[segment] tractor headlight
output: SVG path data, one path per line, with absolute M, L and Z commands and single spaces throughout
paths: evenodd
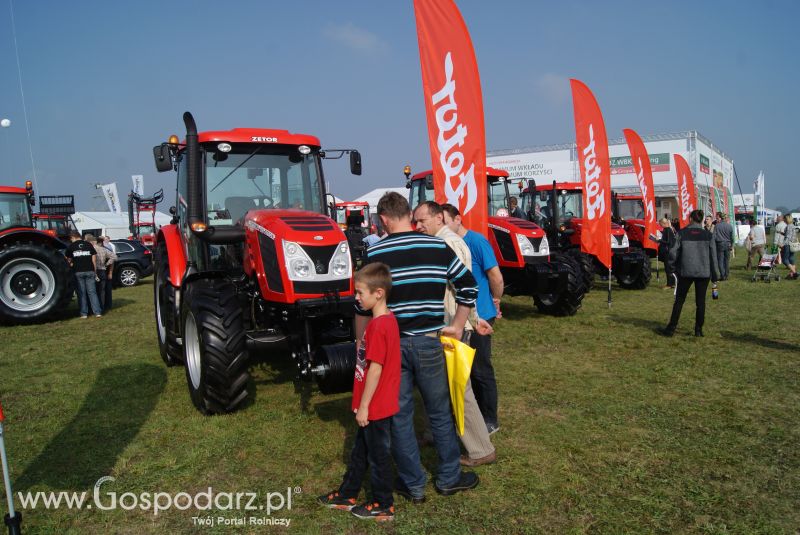
M 545 236 L 540 243 L 539 252 L 540 255 L 549 255 L 549 243 L 547 237 Z
M 342 241 L 337 247 L 335 252 L 331 259 L 328 272 L 339 278 L 349 277 L 351 274 L 351 261 L 348 241 Z
M 626 232 L 626 234 L 623 237 L 621 247 L 627 248 L 630 246 L 629 241 L 629 239 Z
M 520 234 L 516 234 L 516 239 L 520 249 L 522 256 L 534 256 L 535 252 L 534 248 L 529 239 L 525 236 Z
M 290 262 L 291 272 L 294 276 L 302 278 L 306 278 L 310 275 L 311 271 L 311 262 L 305 259 L 295 259 Z
M 306 279 L 314 277 L 314 270 L 313 263 L 301 246 L 296 243 L 287 241 L 283 241 L 283 246 L 285 262 L 290 280 Z

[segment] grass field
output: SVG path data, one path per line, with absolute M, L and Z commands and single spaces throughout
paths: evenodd
M 293 371 L 285 356 L 275 355 L 252 367 L 251 403 L 237 414 L 203 418 L 190 404 L 183 368 L 165 368 L 158 354 L 152 311 L 152 282 L 114 292 L 116 308 L 103 319 L 78 320 L 73 304 L 62 320 L 44 325 L 0 328 L 0 397 L 6 412 L 6 438 L 15 490 L 91 491 L 99 477 L 114 477 L 101 488 L 101 504 L 109 505 L 108 493 L 198 493 L 212 486 L 215 492 L 254 492 L 260 505 L 279 504 L 276 493 L 292 489 L 292 505 L 272 514 L 292 521 L 287 527 L 196 526 L 193 517 L 262 518 L 265 511 L 126 510 L 24 508 L 25 533 L 228 533 L 233 532 L 372 533 L 797 533 L 800 526 L 800 423 L 798 313 L 800 282 L 750 283 L 740 250 L 729 281 L 722 284 L 718 302 L 709 300 L 704 339 L 690 336 L 695 309 L 690 295 L 677 336 L 668 340 L 653 333 L 668 318 L 673 296 L 655 280 L 646 291 L 614 291 L 612 308 L 607 307 L 605 289 L 595 288 L 576 317 L 561 319 L 537 315 L 528 298 L 503 299 L 504 318 L 496 327 L 494 361 L 499 386 L 501 431 L 492 438 L 498 449 L 498 463 L 476 469 L 482 481 L 476 490 L 451 497 L 439 497 L 429 483 L 426 504 L 414 507 L 398 498 L 396 522 L 389 526 L 372 525 L 316 505 L 315 496 L 338 486 L 355 429 L 347 394 L 326 397 L 315 392 L 304 407 L 292 381 Z M 430 471 L 435 465 L 435 451 L 425 448 L 422 459 Z

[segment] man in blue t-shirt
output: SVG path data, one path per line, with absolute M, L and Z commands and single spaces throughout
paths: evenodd
M 478 285 L 478 294 L 476 308 L 478 317 L 492 324 L 496 318 L 501 317 L 499 306 L 504 287 L 503 278 L 490 243 L 483 235 L 467 229 L 463 226 L 458 208 L 445 203 L 442 207 L 446 225 L 462 238 L 469 248 L 472 258 L 472 273 Z M 498 395 L 494 370 L 491 361 L 491 335 L 482 335 L 474 332 L 471 337 L 470 345 L 476 350 L 471 373 L 472 388 L 490 435 L 500 429 L 497 414 Z

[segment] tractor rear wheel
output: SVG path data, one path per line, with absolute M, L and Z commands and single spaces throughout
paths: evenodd
M 579 248 L 572 248 L 567 251 L 566 254 L 573 258 L 582 271 L 580 272 L 584 283 L 586 293 L 590 292 L 593 286 L 595 277 L 595 271 L 593 257 L 586 253 L 581 252 Z
M 241 308 L 233 285 L 224 280 L 200 279 L 186 283 L 182 299 L 183 349 L 187 380 L 192 402 L 203 414 L 215 414 L 235 411 L 247 399 L 247 386 L 249 379 L 245 333 Z
M 12 323 L 28 323 L 40 320 L 55 312 L 66 308 L 73 294 L 72 278 L 69 267 L 62 253 L 49 246 L 30 242 L 15 242 L 0 248 L 0 320 Z
M 539 294 L 533 296 L 534 303 L 540 312 L 555 316 L 573 316 L 581 306 L 585 293 L 585 285 L 581 273 L 581 269 L 577 261 L 568 254 L 551 253 L 551 263 L 558 264 L 567 271 L 567 284 L 564 292 L 547 294 Z
M 165 246 L 163 241 L 156 250 L 154 291 L 154 304 L 158 343 L 161 356 L 167 366 L 173 366 L 181 363 L 182 350 L 178 341 L 177 331 L 178 321 L 175 308 L 175 289 L 169 278 L 169 262 Z
M 619 277 L 617 281 L 620 287 L 624 289 L 631 289 L 640 290 L 646 288 L 650 281 L 652 276 L 650 259 L 643 249 L 631 249 L 630 253 L 637 253 L 641 258 L 641 269 L 627 273 L 624 277 Z

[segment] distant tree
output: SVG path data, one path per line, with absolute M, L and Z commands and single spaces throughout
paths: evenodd
M 790 211 L 787 207 L 783 206 L 779 206 L 775 208 L 776 211 L 782 214 L 784 214 L 790 212 Z

